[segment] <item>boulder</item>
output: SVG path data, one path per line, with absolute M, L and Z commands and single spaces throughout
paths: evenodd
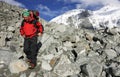
M 9 65 L 9 69 L 11 73 L 19 73 L 28 69 L 28 66 L 25 61 L 21 60 L 16 60 L 12 61 Z

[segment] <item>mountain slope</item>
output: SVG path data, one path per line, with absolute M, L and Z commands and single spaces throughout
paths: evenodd
M 81 19 L 85 17 L 88 17 L 90 15 L 90 11 L 89 11 L 82 9 L 75 9 L 70 11 L 69 11 L 51 20 L 50 22 L 55 22 L 59 24 L 71 25 L 75 25 L 77 28 L 78 24 L 82 23 L 81 22 Z
M 120 7 L 115 6 L 111 5 L 108 5 L 104 7 L 99 10 L 93 12 L 93 15 L 89 17 L 89 19 L 92 24 L 94 28 L 98 28 L 102 27 L 107 28 L 105 27 L 111 28 L 116 27 L 120 25 Z
M 105 6 L 102 8 L 96 11 L 89 11 L 82 9 L 77 9 L 69 11 L 57 17 L 52 19 L 50 22 L 55 22 L 59 24 L 61 24 L 61 23 L 66 25 L 70 25 L 71 27 L 71 25 L 77 27 L 81 26 L 80 24 L 84 21 L 82 20 L 86 21 L 90 20 L 89 21 L 96 30 L 97 27 L 97 29 L 109 27 L 108 28 L 118 27 L 120 24 L 120 7 L 111 5 L 106 5 L 108 6 Z M 88 20 L 85 20 L 86 17 Z

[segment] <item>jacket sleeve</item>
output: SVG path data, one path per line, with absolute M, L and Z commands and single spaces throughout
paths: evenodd
M 36 24 L 38 27 L 39 32 L 42 33 L 43 33 L 43 25 L 39 22 L 36 23 Z
M 20 34 L 23 36 L 24 35 L 23 26 L 21 26 L 20 29 Z

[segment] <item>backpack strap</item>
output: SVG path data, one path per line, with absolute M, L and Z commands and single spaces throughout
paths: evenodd
M 36 34 L 39 33 L 39 29 L 38 31 L 39 27 L 35 24 L 39 21 L 35 20 L 34 20 L 33 19 L 32 24 L 34 24 L 34 27 L 37 29 Z
M 34 27 L 38 30 L 36 31 L 39 32 L 38 29 L 40 28 L 35 24 L 40 21 L 37 20 L 33 20 L 32 23 L 33 25 L 34 23 Z M 42 24 L 41 23 L 42 27 L 43 32 L 44 30 L 44 28 Z
M 35 25 L 34 26 L 35 28 L 39 28 L 36 26 L 36 23 L 39 21 L 36 20 L 31 21 L 31 23 Z M 21 26 L 25 26 L 24 25 L 25 20 L 23 20 L 21 24 Z
M 38 26 L 35 24 L 39 21 L 35 20 L 34 20 L 33 19 L 32 24 L 34 24 L 34 27 L 38 29 Z
M 22 28 L 24 25 L 25 20 L 23 20 L 21 24 Z

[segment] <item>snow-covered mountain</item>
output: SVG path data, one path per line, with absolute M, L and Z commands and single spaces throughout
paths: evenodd
M 55 22 L 59 24 L 72 25 L 76 26 L 76 27 L 81 23 L 83 18 L 90 16 L 90 14 L 91 12 L 84 9 L 73 9 L 75 10 L 71 10 L 57 17 L 52 19 L 50 22 Z
M 81 24 L 83 19 L 88 18 L 89 22 L 91 23 L 93 27 L 98 29 L 102 28 L 106 28 L 106 27 L 110 28 L 117 27 L 119 26 L 120 28 L 120 7 L 113 5 L 109 5 L 105 6 L 102 8 L 96 11 L 89 11 L 82 9 L 77 9 L 69 11 L 57 17 L 52 19 L 50 22 L 55 22 L 59 24 L 62 24 L 60 23 L 67 25 L 73 25 L 77 27 L 81 25 L 79 24 Z
M 96 28 L 104 27 L 107 28 L 105 27 L 111 28 L 115 27 L 120 26 L 120 7 L 112 5 L 108 5 L 104 7 L 99 10 L 93 12 L 93 15 L 89 17 L 89 19 L 95 29 Z

